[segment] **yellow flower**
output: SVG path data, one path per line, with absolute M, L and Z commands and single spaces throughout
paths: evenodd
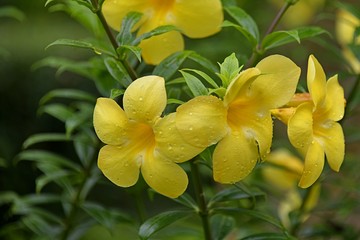
M 276 106 L 281 106 L 290 100 L 295 91 L 300 73 L 300 69 L 288 58 L 278 55 L 273 55 L 264 59 L 254 67 L 241 72 L 230 84 L 227 90 L 223 101 L 213 96 L 199 96 L 178 107 L 176 115 L 176 125 L 183 137 L 191 144 L 198 147 L 205 147 L 219 142 L 214 151 L 213 158 L 213 172 L 215 181 L 222 183 L 234 183 L 244 178 L 251 172 L 259 158 L 265 158 L 270 149 L 272 138 L 272 122 L 270 110 Z
M 336 122 L 343 118 L 344 112 L 344 94 L 343 89 L 338 82 L 337 75 L 333 76 L 326 83 L 326 77 L 322 67 L 315 57 L 311 55 L 308 63 L 307 84 L 312 101 L 306 101 L 298 106 L 293 114 L 288 121 L 288 133 L 289 139 L 293 146 L 297 148 L 305 157 L 305 167 L 300 181 L 299 186 L 305 188 L 310 186 L 319 178 L 324 166 L 324 160 L 325 154 L 330 167 L 335 171 L 339 171 L 344 158 L 344 137 L 341 125 Z
M 105 17 L 110 26 L 115 29 L 119 30 L 122 20 L 126 14 L 132 11 L 140 12 L 144 14 L 139 27 L 139 34 L 151 31 L 157 27 L 164 25 L 173 25 L 179 28 L 183 34 L 191 38 L 202 38 L 217 33 L 220 29 L 223 18 L 222 8 L 220 0 L 182 0 L 180 1 L 170 0 L 105 0 L 102 9 Z M 141 42 L 140 46 L 142 50 L 142 55 L 145 61 L 150 64 L 157 64 L 173 53 L 184 49 L 184 41 L 180 33 L 176 31 L 172 31 L 147 39 Z
M 354 72 L 359 74 L 360 72 L 360 62 L 352 52 L 347 45 L 353 42 L 353 36 L 356 28 L 360 26 L 360 20 L 350 13 L 344 10 L 339 10 L 337 14 L 337 19 L 335 28 L 336 30 L 336 35 L 339 42 L 342 46 L 343 50 L 343 54 L 344 56 L 348 61 L 352 68 Z M 355 44 L 360 44 L 360 37 L 358 36 L 355 40 Z
M 183 140 L 175 126 L 175 113 L 170 114 L 162 118 L 160 117 L 166 105 L 167 100 L 164 79 L 157 76 L 147 76 L 138 79 L 131 84 L 124 93 L 123 104 L 124 111 L 114 100 L 107 98 L 99 98 L 94 109 L 94 128 L 100 140 L 106 144 L 99 152 L 98 161 L 98 166 L 106 177 L 118 186 L 127 187 L 134 185 L 138 180 L 140 169 L 143 177 L 149 186 L 159 193 L 172 198 L 177 197 L 183 193 L 187 187 L 188 181 L 185 171 L 177 164 L 188 160 L 200 153 L 204 149 L 197 147 L 191 146 Z

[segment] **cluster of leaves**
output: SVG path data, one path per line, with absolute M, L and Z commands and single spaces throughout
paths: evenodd
M 205 213 L 189 192 L 176 199 L 176 209 L 157 214 L 140 224 L 136 217 L 131 217 L 121 209 L 110 209 L 106 205 L 90 200 L 91 189 L 102 183 L 102 177 L 96 165 L 97 154 L 100 146 L 92 127 L 92 115 L 96 97 L 84 91 L 73 89 L 57 89 L 48 93 L 41 99 L 39 112 L 47 114 L 61 121 L 65 127 L 64 133 L 43 133 L 30 136 L 24 143 L 24 149 L 17 157 L 17 161 L 32 161 L 40 172 L 36 180 L 36 194 L 21 196 L 13 192 L 0 192 L 0 205 L 10 205 L 8 216 L 19 216 L 19 221 L 7 225 L 1 229 L 0 236 L 7 237 L 20 229 L 25 232 L 29 231 L 39 239 L 49 236 L 64 239 L 79 239 L 99 224 L 114 232 L 120 223 L 128 226 L 142 239 L 148 239 L 154 236 L 166 236 L 167 232 L 162 230 L 170 225 L 181 226 L 182 236 L 202 236 L 200 228 L 192 229 L 181 220 L 187 219 L 198 224 L 198 216 L 209 215 L 214 239 L 223 239 L 230 236 L 243 239 L 292 239 L 291 235 L 269 209 L 261 208 L 261 203 L 266 197 L 266 193 L 261 190 L 242 184 L 224 187 L 219 191 L 209 190 Z M 147 66 L 141 60 L 141 50 L 138 46 L 141 40 L 176 29 L 172 26 L 162 26 L 140 36 L 131 31 L 141 18 L 140 13 L 129 13 L 123 21 L 121 30 L 114 39 L 107 40 L 106 28 L 101 20 L 101 5 L 103 1 L 69 0 L 58 1 L 49 0 L 45 3 L 53 11 L 65 11 L 94 33 L 94 38 L 84 40 L 72 39 L 58 39 L 47 47 L 66 46 L 88 49 L 96 54 L 86 61 L 76 61 L 64 58 L 54 57 L 45 58 L 33 65 L 35 69 L 46 66 L 56 68 L 58 76 L 65 71 L 72 72 L 93 81 L 100 95 L 120 98 L 126 88 L 136 76 L 147 74 L 159 75 L 165 78 L 167 86 L 178 86 L 168 88 L 168 103 L 180 104 L 188 98 L 196 96 L 214 94 L 223 97 L 227 87 L 233 78 L 242 68 L 235 54 L 230 55 L 218 66 L 194 51 L 186 50 L 173 54 L 154 67 Z M 269 50 L 328 32 L 316 26 L 303 27 L 286 31 L 274 31 L 261 38 L 257 24 L 244 10 L 232 4 L 227 4 L 224 9 L 232 20 L 225 20 L 222 27 L 231 27 L 242 33 L 250 45 L 254 54 L 254 59 L 259 58 Z M 74 154 L 67 157 L 61 153 L 34 148 L 40 144 L 50 142 L 64 142 L 70 145 Z M 197 162 L 211 167 L 208 151 L 201 155 Z M 202 71 L 183 67 L 189 59 L 203 70 Z M 239 225 L 250 226 L 247 230 L 237 231 Z M 354 42 L 353 52 L 358 54 L 358 47 Z M 181 233 L 172 230 L 172 238 Z M 256 230 L 256 226 L 261 226 L 262 232 Z

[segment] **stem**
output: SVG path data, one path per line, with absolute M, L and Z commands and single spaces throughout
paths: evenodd
M 98 6 L 98 1 L 96 0 L 91 0 L 94 10 L 93 10 L 99 19 L 116 53 L 119 46 L 107 23 L 105 18 L 101 10 L 101 6 Z M 120 60 L 121 62 L 124 66 L 130 76 L 132 80 L 136 80 L 138 78 L 136 73 L 135 71 L 129 64 L 126 60 Z
M 193 159 L 190 163 L 194 189 L 199 208 L 199 212 L 198 213 L 201 218 L 203 227 L 204 235 L 206 240 L 212 240 L 212 236 L 210 228 L 209 219 L 209 213 L 206 202 L 201 182 L 201 178 L 198 166 Z
M 276 16 L 267 30 L 263 39 L 268 35 L 273 32 L 276 27 L 287 10 L 290 6 L 295 4 L 297 2 L 295 1 L 286 1 L 279 11 Z M 245 68 L 248 68 L 254 65 L 254 64 L 263 52 L 262 47 L 262 42 L 261 40 L 254 50 L 250 58 L 247 63 L 246 62 Z
M 81 200 L 82 202 L 81 195 L 81 194 L 87 181 L 88 180 L 91 173 L 91 170 L 93 166 L 96 161 L 93 158 L 92 161 L 85 167 L 84 171 L 84 175 L 79 187 L 78 188 L 75 196 L 71 204 L 71 208 L 69 213 L 67 217 L 64 221 L 65 229 L 62 235 L 61 239 L 64 240 L 68 239 L 68 237 L 72 227 L 72 222 L 75 217 L 79 207 Z

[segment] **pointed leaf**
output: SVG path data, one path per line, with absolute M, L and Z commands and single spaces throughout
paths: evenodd
M 194 69 L 182 69 L 182 71 L 190 71 L 195 73 L 199 75 L 205 80 L 213 87 L 215 88 L 219 88 L 219 87 L 215 81 L 209 76 L 205 73 L 201 71 Z
M 295 240 L 295 238 L 289 236 L 282 233 L 276 233 L 270 232 L 268 233 L 263 233 L 251 235 L 243 238 L 240 239 L 242 240 Z
M 135 26 L 140 20 L 142 16 L 142 13 L 136 12 L 129 12 L 123 19 L 121 25 L 120 31 L 118 35 L 117 34 L 116 39 L 120 46 L 123 45 L 134 45 L 130 43 L 132 43 L 135 37 L 133 33 L 131 32 L 133 31 Z
M 65 134 L 61 133 L 38 133 L 40 134 L 35 134 L 26 139 L 23 144 L 23 148 L 27 148 L 30 146 L 38 143 L 56 141 L 68 141 L 70 140 Z
M 51 100 L 55 98 L 61 98 L 77 100 L 89 101 L 90 102 L 95 103 L 96 101 L 95 97 L 87 92 L 81 90 L 73 89 L 57 89 L 50 91 L 40 99 L 40 103 L 38 104 L 42 105 Z
M 236 224 L 236 222 L 234 218 L 232 217 L 219 214 L 217 214 L 211 217 L 211 227 L 213 236 L 215 240 L 223 240 L 234 228 Z
M 184 211 L 178 210 L 177 211 L 173 210 L 175 211 L 170 211 L 161 213 L 145 221 L 140 227 L 139 232 L 139 236 L 143 239 L 148 239 L 155 233 L 169 225 L 183 218 L 188 217 L 193 214 L 195 213 L 192 211 L 182 210 Z
M 156 66 L 153 72 L 154 75 L 161 76 L 165 78 L 165 80 L 169 80 L 172 75 L 176 72 L 177 72 L 179 68 L 181 65 L 192 52 L 190 51 L 180 51 L 182 52 L 177 52 L 171 55 L 162 61 L 161 63 Z
M 101 54 L 104 53 L 109 55 L 113 55 L 114 54 L 110 52 L 105 49 L 103 49 L 100 47 L 96 46 L 89 42 L 80 40 L 66 39 L 59 39 L 55 41 L 47 46 L 46 49 L 53 46 L 59 45 L 75 47 L 87 49 L 89 49 L 93 51 L 97 54 Z
M 129 86 L 132 81 L 132 80 L 128 73 L 126 69 L 121 62 L 111 57 L 108 57 L 104 59 L 104 63 L 107 69 L 111 76 L 125 88 Z
M 208 91 L 206 87 L 204 85 L 198 78 L 184 71 L 180 71 L 183 76 L 185 79 L 186 83 L 188 86 L 194 97 L 204 95 L 208 95 Z
M 133 41 L 132 45 L 136 45 L 135 46 L 139 45 L 142 40 L 150 38 L 154 36 L 158 35 L 171 31 L 178 31 L 180 30 L 176 27 L 172 25 L 162 25 L 164 26 L 160 26 L 154 29 L 149 32 L 147 32 L 143 34 L 138 37 Z

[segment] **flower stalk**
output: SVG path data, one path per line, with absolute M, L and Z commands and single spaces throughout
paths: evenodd
M 209 218 L 209 210 L 208 210 L 206 202 L 204 193 L 201 182 L 201 177 L 198 165 L 197 166 L 196 160 L 192 160 L 190 163 L 193 183 L 194 188 L 197 202 L 198 202 L 199 210 L 198 214 L 201 217 L 204 234 L 204 238 L 207 240 L 212 240 L 212 236 L 210 227 Z

